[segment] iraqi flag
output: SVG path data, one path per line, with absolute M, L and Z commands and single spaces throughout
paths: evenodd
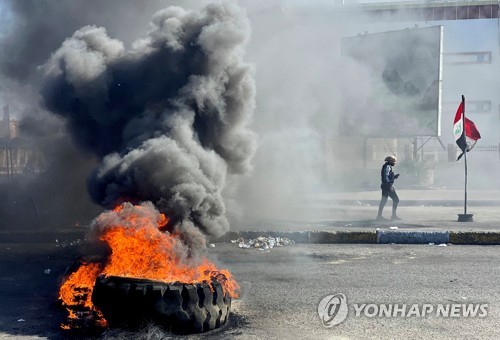
M 457 161 L 463 156 L 464 152 L 469 151 L 473 148 L 477 141 L 477 140 L 481 138 L 480 134 L 473 122 L 464 116 L 464 112 L 465 100 L 462 100 L 459 106 L 455 116 L 453 130 L 454 137 L 456 142 L 458 146 L 463 152 L 458 156 Z M 465 122 L 465 130 L 463 126 Z

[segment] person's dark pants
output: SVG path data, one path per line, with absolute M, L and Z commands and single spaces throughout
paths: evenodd
M 382 197 L 379 206 L 378 216 L 382 216 L 382 212 L 389 197 L 391 198 L 393 202 L 392 211 L 392 216 L 396 216 L 396 212 L 399 201 L 399 198 L 393 186 L 389 184 L 382 184 L 381 187 L 382 193 Z

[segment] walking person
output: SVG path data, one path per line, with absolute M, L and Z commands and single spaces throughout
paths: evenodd
M 394 180 L 398 178 L 400 174 L 394 174 L 393 169 L 393 165 L 394 167 L 398 159 L 394 156 L 390 155 L 385 158 L 385 163 L 382 167 L 381 172 L 381 182 L 382 197 L 380 202 L 379 207 L 377 218 L 378 221 L 388 220 L 382 216 L 383 209 L 389 197 L 391 197 L 393 203 L 392 208 L 392 215 L 391 220 L 402 220 L 396 215 L 397 207 L 399 202 L 399 198 L 393 186 Z

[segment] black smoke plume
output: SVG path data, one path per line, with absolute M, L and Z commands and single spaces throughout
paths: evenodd
M 255 151 L 255 135 L 248 127 L 254 108 L 255 90 L 251 67 L 243 62 L 243 48 L 249 36 L 250 28 L 243 12 L 232 3 L 207 4 L 200 12 L 188 11 L 178 7 L 170 7 L 155 13 L 148 33 L 134 42 L 131 49 L 126 50 L 122 41 L 109 37 L 105 28 L 94 26 L 86 26 L 78 30 L 56 50 L 42 68 L 44 73 L 42 95 L 46 108 L 66 119 L 68 128 L 78 145 L 100 157 L 100 163 L 88 179 L 89 192 L 95 202 L 110 209 L 122 201 L 142 202 L 151 201 L 175 222 L 191 221 L 205 233 L 217 236 L 229 229 L 221 193 L 228 174 L 241 174 L 250 170 L 250 161 Z

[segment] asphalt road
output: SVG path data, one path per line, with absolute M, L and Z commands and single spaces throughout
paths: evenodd
M 239 328 L 243 335 L 258 338 L 304 338 L 317 339 L 337 337 L 356 339 L 416 339 L 457 338 L 500 339 L 500 291 L 498 287 L 500 276 L 499 247 L 459 246 L 440 247 L 436 246 L 362 245 L 314 245 L 275 249 L 268 253 L 260 253 L 250 250 L 237 250 L 227 245 L 216 250 L 247 289 L 247 294 L 234 306 L 234 311 L 248 322 L 247 326 Z M 317 303 L 326 295 L 343 292 L 351 304 L 391 304 L 435 304 L 484 302 L 490 305 L 489 315 L 485 319 L 447 318 L 380 318 L 354 317 L 352 309 L 344 322 L 330 329 L 324 329 L 317 314 Z
M 447 339 L 451 338 L 500 339 L 500 290 L 497 285 L 500 280 L 500 247 L 494 246 L 367 245 L 295 245 L 264 252 L 252 249 L 240 249 L 234 244 L 217 244 L 215 248 L 209 248 L 212 257 L 216 257 L 222 267 L 230 269 L 243 287 L 242 298 L 233 302 L 233 313 L 227 325 L 218 330 L 186 338 L 191 339 L 205 338 L 212 339 L 226 338 L 245 339 L 327 339 L 335 338 L 358 339 Z M 56 306 L 55 297 L 61 275 L 78 253 L 78 247 L 52 244 L 15 244 L 1 243 L 0 249 L 0 339 L 25 339 L 39 338 L 62 339 L 71 337 L 57 328 L 64 315 Z M 433 304 L 466 304 L 470 303 L 488 303 L 488 315 L 484 318 L 445 317 L 432 315 L 424 317 L 379 317 L 355 316 L 353 304 Z M 324 296 L 335 293 L 345 294 L 349 307 L 349 313 L 343 322 L 329 329 L 323 327 L 317 313 L 318 303 Z M 139 334 L 113 330 L 100 337 L 109 339 L 138 338 L 148 336 L 146 332 Z M 171 337 L 153 328 L 148 330 L 150 338 L 160 335 L 164 338 Z M 44 269 L 51 269 L 50 275 L 45 273 Z

